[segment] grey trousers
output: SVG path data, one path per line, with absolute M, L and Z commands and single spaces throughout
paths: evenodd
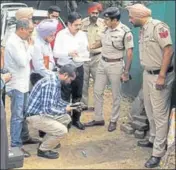
M 1 111 L 0 113 L 1 117 L 0 115 L 1 121 L 1 131 L 0 146 L 0 150 L 1 154 L 0 159 L 0 169 L 7 169 L 8 167 L 8 142 L 7 133 L 6 120 L 6 116 L 5 111 L 2 100 L 1 98 Z

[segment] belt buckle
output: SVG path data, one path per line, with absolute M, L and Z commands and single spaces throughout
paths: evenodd
M 107 62 L 108 62 L 108 59 L 106 58 L 103 59 Z
M 152 75 L 154 75 L 154 71 L 152 70 L 150 71 Z

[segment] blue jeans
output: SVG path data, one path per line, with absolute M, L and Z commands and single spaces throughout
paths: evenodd
M 30 138 L 29 133 L 28 127 L 27 123 L 25 119 L 24 112 L 27 105 L 29 94 L 30 93 L 23 93 L 17 90 L 12 90 L 7 93 L 8 95 L 11 99 L 11 122 L 10 126 L 11 142 L 11 147 L 21 147 L 22 145 L 22 141 L 26 141 Z

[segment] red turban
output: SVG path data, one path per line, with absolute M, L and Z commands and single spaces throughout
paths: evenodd
M 92 13 L 94 10 L 98 10 L 100 13 L 103 9 L 102 4 L 96 2 L 92 2 L 92 4 L 91 2 L 88 8 L 88 14 Z

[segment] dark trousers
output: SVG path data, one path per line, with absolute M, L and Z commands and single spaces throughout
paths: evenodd
M 61 95 L 63 100 L 70 102 L 71 99 L 72 103 L 80 102 L 82 97 L 83 81 L 84 75 L 84 71 L 83 66 L 81 66 L 77 68 L 76 73 L 76 77 L 74 81 L 72 81 L 72 83 L 68 85 L 69 84 L 65 85 L 62 85 Z M 72 121 L 78 121 L 80 120 L 81 112 L 79 112 L 75 110 L 74 109 L 72 117 Z

